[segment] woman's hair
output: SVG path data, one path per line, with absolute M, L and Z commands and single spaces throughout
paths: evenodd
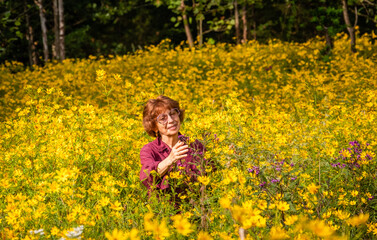
M 158 115 L 168 110 L 176 108 L 179 109 L 180 113 L 179 117 L 180 119 L 181 124 L 182 123 L 184 119 L 184 110 L 179 108 L 179 103 L 176 101 L 171 99 L 171 98 L 161 95 L 154 99 L 149 99 L 144 108 L 143 115 L 143 125 L 145 130 L 148 134 L 149 135 L 153 137 L 157 137 L 158 136 L 157 129 L 157 123 L 156 119 Z

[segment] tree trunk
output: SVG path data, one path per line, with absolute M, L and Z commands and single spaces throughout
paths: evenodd
M 242 8 L 242 14 L 243 30 L 243 43 L 247 43 L 247 29 L 248 31 L 247 24 L 247 18 L 246 14 L 247 16 L 246 8 L 246 4 L 245 2 Z
M 349 16 L 348 11 L 348 7 L 347 0 L 342 0 L 342 2 L 343 14 L 347 29 L 348 30 L 351 42 L 351 50 L 352 52 L 356 52 L 356 45 L 355 30 L 354 26 L 352 26 Z M 355 26 L 357 21 L 357 20 L 355 20 Z M 357 12 L 355 12 L 356 16 L 357 16 Z M 355 18 L 357 19 L 357 17 Z
M 236 43 L 239 44 L 240 42 L 240 35 L 239 22 L 239 18 L 238 5 L 237 0 L 234 0 L 233 5 L 234 3 L 234 10 L 235 18 L 235 22 L 236 38 Z
M 24 2 L 24 7 L 26 22 L 27 33 L 26 34 L 26 38 L 28 42 L 28 48 L 29 62 L 30 66 L 36 65 L 37 63 L 37 59 L 35 47 L 34 42 L 34 35 L 32 26 L 30 24 L 30 18 L 26 8 L 27 5 L 25 0 Z
M 47 35 L 46 20 L 44 12 L 42 0 L 35 0 L 35 4 L 38 6 L 39 10 L 39 14 L 41 23 L 42 37 L 43 43 L 44 61 L 48 61 L 49 57 L 49 51 L 48 46 Z
M 65 59 L 65 55 L 64 34 L 64 13 L 63 0 L 53 0 L 54 24 L 54 32 L 55 38 L 53 50 L 53 57 L 57 59 L 61 60 Z
M 182 12 L 183 23 L 184 25 L 185 31 L 190 48 L 193 48 L 194 46 L 193 40 L 190 29 L 185 10 L 185 7 L 184 0 L 181 0 L 181 4 L 180 8 Z
M 54 22 L 54 29 L 53 27 L 54 34 L 55 40 L 54 38 L 54 43 L 52 49 L 52 57 L 56 59 L 60 59 L 60 53 L 59 46 L 60 48 L 59 39 L 59 21 L 58 4 L 58 0 L 53 0 L 53 4 Z
M 59 19 L 59 42 L 60 46 L 59 47 L 60 55 L 60 59 L 63 60 L 65 59 L 65 32 L 64 15 L 64 11 L 63 0 L 58 0 Z

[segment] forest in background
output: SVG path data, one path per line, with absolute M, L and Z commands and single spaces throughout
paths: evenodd
M 376 33 L 377 19 L 377 4 L 375 0 L 214 0 L 90 0 L 75 1 L 71 0 L 0 0 L 0 63 L 7 61 L 18 61 L 28 65 L 41 64 L 51 59 L 82 58 L 104 55 L 120 55 L 134 52 L 152 44 L 158 44 L 164 39 L 171 39 L 172 44 L 177 45 L 183 42 L 189 47 L 200 47 L 206 43 L 213 44 L 219 42 L 239 44 L 252 40 L 263 42 L 273 39 L 291 42 L 304 42 L 318 35 L 327 41 L 322 54 L 330 54 L 333 46 L 333 39 L 337 33 L 344 32 L 349 35 L 350 45 L 350 53 L 357 51 L 357 34 Z M 374 43 L 377 35 L 371 34 L 370 40 Z

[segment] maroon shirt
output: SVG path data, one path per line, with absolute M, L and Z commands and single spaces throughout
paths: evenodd
M 168 173 L 172 170 L 172 166 L 161 178 L 157 172 L 157 168 L 159 163 L 168 157 L 171 151 L 170 147 L 159 138 L 147 144 L 141 149 L 140 154 L 141 165 L 142 165 L 140 173 L 140 179 L 145 186 L 150 190 L 153 185 L 155 186 L 155 189 L 159 189 L 163 190 L 170 187 L 166 176 L 170 175 Z M 179 159 L 175 165 L 185 167 L 184 172 L 192 177 L 196 178 L 196 175 L 200 174 L 200 172 L 196 165 L 199 163 L 200 159 L 199 155 L 203 155 L 204 151 L 204 145 L 199 141 L 195 139 L 195 142 L 190 144 L 189 148 L 188 155 L 185 159 L 180 160 Z M 156 172 L 155 176 L 149 173 L 154 170 Z

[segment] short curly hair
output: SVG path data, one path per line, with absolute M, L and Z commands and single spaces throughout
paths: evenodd
M 175 108 L 179 109 L 180 113 L 179 117 L 181 124 L 184 120 L 184 110 L 180 108 L 179 103 L 176 101 L 168 97 L 161 95 L 154 99 L 149 99 L 144 108 L 143 115 L 143 125 L 145 130 L 148 134 L 149 135 L 153 137 L 158 137 L 158 131 L 156 119 L 158 115 L 167 110 L 169 110 Z

